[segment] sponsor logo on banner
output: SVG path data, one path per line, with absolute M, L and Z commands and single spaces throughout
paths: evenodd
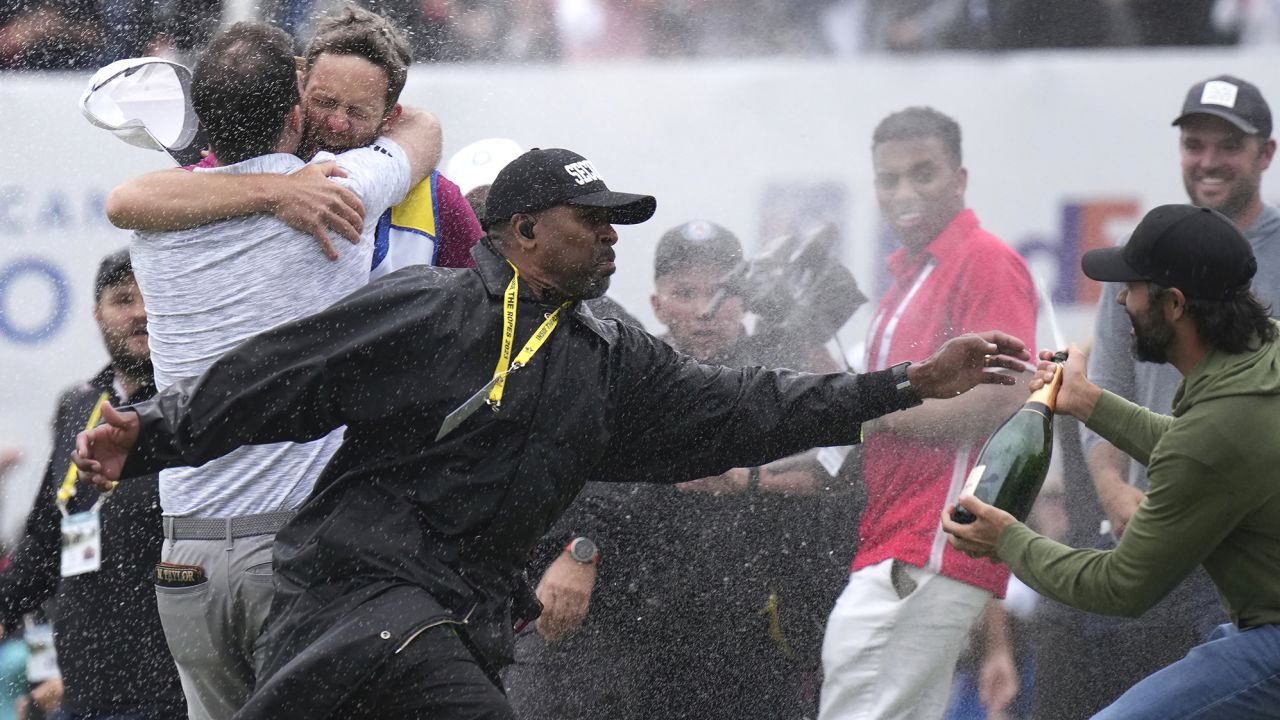
M 40 189 L 19 185 L 0 185 L 0 236 L 46 233 L 52 231 L 102 231 L 118 232 L 107 220 L 105 210 L 105 192 L 97 188 L 75 191 L 65 188 Z
M 25 345 L 35 345 L 47 341 L 61 331 L 68 319 L 71 304 L 70 284 L 63 270 L 53 263 L 41 258 L 25 257 L 0 262 L 0 340 Z
M 1081 257 L 1089 250 L 1120 245 L 1141 217 L 1141 209 L 1137 200 L 1130 198 L 1105 198 L 1096 200 L 1063 203 L 1060 214 L 1060 229 L 1058 237 L 1051 241 L 1033 236 L 1014 243 L 1014 247 L 1021 253 L 1036 274 L 1052 285 L 1052 297 L 1056 303 L 1089 305 L 1096 304 L 1101 290 L 1100 283 L 1086 278 L 1080 268 Z

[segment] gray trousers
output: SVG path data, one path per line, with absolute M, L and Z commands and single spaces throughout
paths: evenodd
M 208 581 L 188 588 L 156 587 L 158 608 L 167 642 L 178 669 L 191 720 L 228 720 L 252 693 L 258 661 L 254 647 L 268 613 L 273 593 L 272 554 L 275 532 L 244 537 L 210 540 L 166 539 L 161 553 L 164 562 L 202 566 Z

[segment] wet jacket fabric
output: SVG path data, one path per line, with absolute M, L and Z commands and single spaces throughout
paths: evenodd
M 517 663 L 505 675 L 509 697 L 522 717 L 567 720 L 586 718 L 680 717 L 788 720 L 817 712 L 816 699 L 806 696 L 819 678 L 820 648 L 826 616 L 847 579 L 854 548 L 857 504 L 852 494 L 833 492 L 840 480 L 827 476 L 815 460 L 808 460 L 830 485 L 815 495 L 789 496 L 771 492 L 712 493 L 681 491 L 671 485 L 590 481 L 540 544 L 529 574 L 536 581 L 574 536 L 592 537 L 602 550 L 597 579 L 584 626 L 571 638 L 547 645 L 531 626 L 517 641 Z M 759 365 L 766 355 L 788 368 L 804 367 L 804 354 L 793 345 L 782 348 L 744 332 L 742 338 L 708 361 L 732 367 Z M 700 670 L 715 666 L 719 680 L 708 683 Z M 854 514 L 840 523 L 830 522 L 835 511 Z M 599 682 L 582 683 L 583 674 L 600 676 Z
M 275 558 L 277 591 L 266 633 L 266 662 L 259 679 L 259 697 L 307 675 L 329 678 L 335 655 L 358 656 L 372 669 L 432 624 L 452 623 L 486 669 L 495 671 L 512 657 L 512 593 L 528 594 L 519 576 L 535 544 L 589 478 L 621 482 L 678 482 L 768 461 L 809 447 L 855 443 L 863 421 L 904 407 L 888 373 L 818 375 L 701 365 L 639 329 L 598 318 L 577 302 L 527 366 L 508 376 L 500 412 L 483 407 L 439 442 L 434 438 L 445 417 L 492 379 L 502 339 L 502 294 L 512 277 L 512 267 L 487 242 L 475 248 L 476 269 L 408 267 L 348 296 L 328 310 L 259 335 L 217 361 L 202 377 L 173 387 L 137 408 L 143 433 L 125 468 L 125 477 L 171 465 L 203 463 L 242 444 L 310 440 L 345 424 L 346 439 L 294 520 L 278 534 Z M 514 334 L 517 348 L 559 303 L 543 304 L 521 284 Z M 318 718 L 337 704 L 319 681 L 306 698 Z M 263 705 L 241 717 L 265 716 L 273 710 Z
M 163 540 L 156 475 L 143 476 L 120 486 L 101 507 L 102 565 L 99 571 L 61 579 L 61 515 L 56 503 L 77 434 L 83 430 L 95 404 L 105 391 L 113 404 L 149 399 L 155 388 L 143 387 L 131 398 L 119 398 L 113 387 L 114 373 L 109 367 L 89 381 L 67 390 L 60 398 L 55 419 L 52 451 L 20 545 L 13 554 L 13 564 L 0 574 L 0 621 L 6 628 L 21 627 L 21 617 L 52 599 L 56 649 L 65 687 L 63 708 L 74 715 L 105 715 L 143 713 L 150 717 L 186 717 L 186 707 L 175 667 L 162 632 L 152 581 L 152 570 L 159 557 Z M 100 496 L 93 488 L 82 482 L 67 506 L 70 513 L 89 510 Z
M 1042 594 L 1091 612 L 1135 616 L 1150 608 L 1201 563 L 1214 583 L 1232 621 L 1242 629 L 1280 622 L 1280 473 L 1280 450 L 1275 441 L 1280 435 L 1280 343 L 1271 342 L 1254 351 L 1231 355 L 1211 350 L 1182 382 L 1175 395 L 1172 416 L 1160 415 L 1104 391 L 1088 421 L 1088 427 L 1148 467 L 1148 491 L 1114 551 L 1075 550 L 1036 535 L 1019 523 L 1001 534 L 998 552 L 1020 578 Z

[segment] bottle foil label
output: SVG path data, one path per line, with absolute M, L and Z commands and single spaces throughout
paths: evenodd
M 985 472 L 986 467 L 985 464 L 979 464 L 974 467 L 969 474 L 959 496 L 974 495 L 975 491 Z

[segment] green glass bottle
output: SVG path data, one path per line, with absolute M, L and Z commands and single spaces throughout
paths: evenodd
M 1026 519 L 1045 479 L 1051 458 L 1053 441 L 1053 418 L 1057 395 L 1062 379 L 1062 363 L 1066 353 L 1059 353 L 1053 358 L 1059 364 L 1051 381 L 1033 393 L 1020 410 L 1002 424 L 986 442 L 961 492 L 961 496 L 972 495 L 983 502 L 1005 510 L 1021 521 Z M 953 521 L 963 524 L 973 523 L 977 517 L 958 505 L 951 515 Z

